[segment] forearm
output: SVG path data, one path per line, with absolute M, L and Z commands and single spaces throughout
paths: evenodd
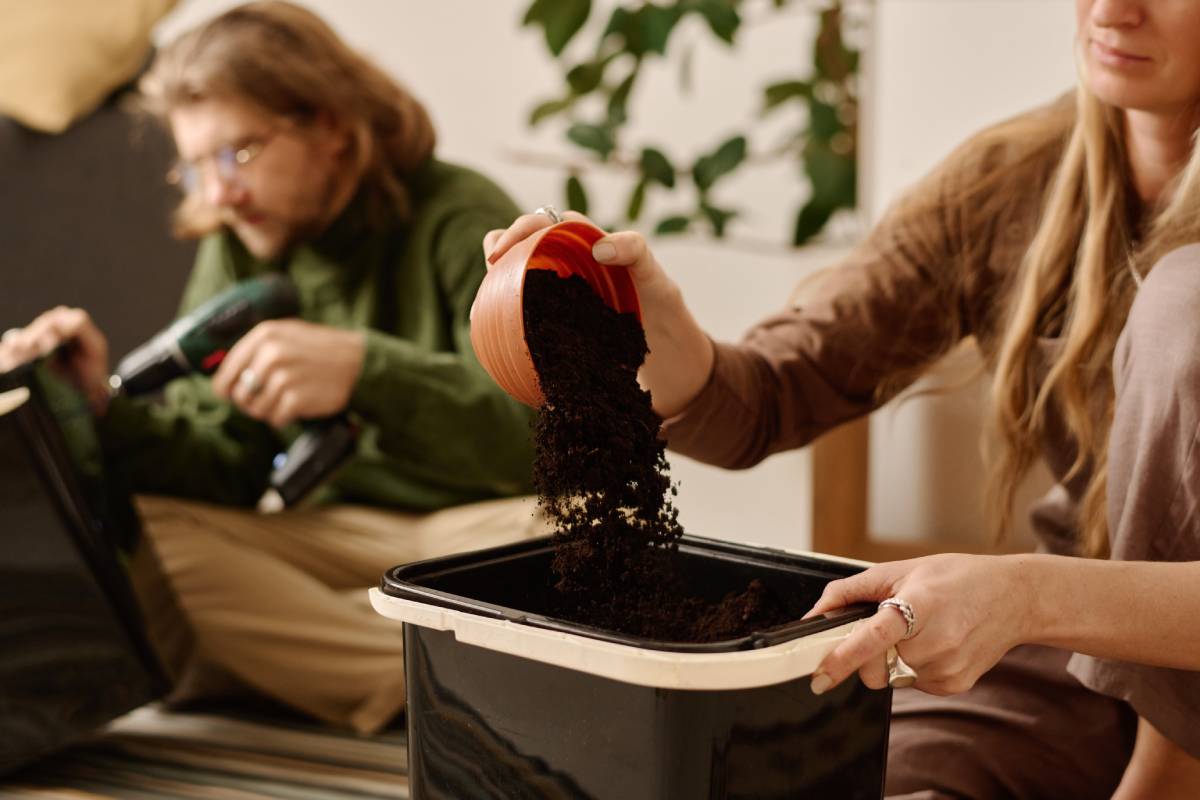
M 640 381 L 651 393 L 654 410 L 664 419 L 680 414 L 706 385 L 712 372 L 714 360 L 714 344 L 696 321 L 684 303 L 678 287 L 672 286 L 663 292 L 668 299 L 657 313 L 643 318 L 649 353 L 639 373 Z
M 1063 648 L 1101 658 L 1190 670 L 1200 670 L 1200 562 L 1177 563 L 1109 561 L 1042 555 L 1006 556 L 1017 569 L 1024 591 L 1032 606 L 1025 641 Z

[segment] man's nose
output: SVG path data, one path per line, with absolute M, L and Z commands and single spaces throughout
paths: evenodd
M 1099 27 L 1106 28 L 1129 28 L 1136 27 L 1144 20 L 1146 0 L 1095 0 L 1092 6 L 1090 16 L 1092 23 Z
M 236 205 L 241 201 L 244 191 L 236 176 L 224 177 L 218 169 L 208 168 L 204 170 L 205 197 L 208 204 L 217 208 Z

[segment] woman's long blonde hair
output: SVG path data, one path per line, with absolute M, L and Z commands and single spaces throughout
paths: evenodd
M 346 45 L 328 25 L 310 11 L 284 1 L 254 2 L 231 10 L 185 34 L 159 53 L 139 84 L 142 107 L 165 125 L 173 109 L 211 97 L 244 99 L 264 112 L 306 123 L 323 117 L 343 126 L 350 132 L 352 167 L 359 172 L 370 219 L 376 226 L 409 216 L 412 201 L 404 178 L 432 158 L 436 138 L 429 115 L 419 102 L 378 67 Z M 201 236 L 217 228 L 218 217 L 197 192 L 186 195 L 174 218 L 179 235 Z
M 1120 109 L 1103 103 L 1081 82 L 1076 94 L 1077 116 L 1065 153 L 1047 194 L 1040 223 L 1025 257 L 992 380 L 991 446 L 1000 448 L 989 475 L 988 497 L 995 536 L 1003 536 L 1011 521 L 1013 498 L 1021 480 L 1037 458 L 1046 434 L 1046 410 L 1055 405 L 1079 449 L 1068 478 L 1089 474 L 1078 522 L 1080 554 L 1105 558 L 1109 552 L 1106 488 L 1109 430 L 1113 416 L 1114 396 L 1112 361 L 1116 342 L 1127 317 L 1139 278 L 1145 278 L 1157 260 L 1174 248 L 1200 239 L 1200 149 L 1194 146 L 1188 162 L 1144 226 L 1136 224 L 1137 206 L 1125 144 L 1124 116 Z M 1062 348 L 1040 387 L 1033 372 L 1037 339 L 1061 322 Z

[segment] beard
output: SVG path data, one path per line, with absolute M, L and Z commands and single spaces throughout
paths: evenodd
M 332 222 L 344 207 L 344 203 L 335 208 L 334 204 L 343 186 L 341 172 L 332 168 L 307 198 L 292 196 L 292 210 L 275 213 L 252 207 L 238 209 L 224 208 L 219 212 L 222 225 L 233 232 L 252 254 L 263 260 L 274 260 L 284 257 L 295 248 L 316 239 Z

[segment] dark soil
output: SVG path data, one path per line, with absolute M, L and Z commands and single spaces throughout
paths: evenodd
M 545 399 L 536 423 L 534 478 L 541 506 L 555 527 L 556 614 L 574 622 L 662 641 L 704 642 L 728 639 L 794 619 L 757 580 L 717 602 L 686 595 L 677 546 L 681 533 L 662 441 L 658 436 L 661 420 L 652 409 L 650 395 L 637 384 L 636 373 L 648 350 L 637 315 L 619 314 L 607 306 L 579 276 L 561 279 L 551 270 L 533 269 L 526 276 L 523 305 L 526 337 Z

